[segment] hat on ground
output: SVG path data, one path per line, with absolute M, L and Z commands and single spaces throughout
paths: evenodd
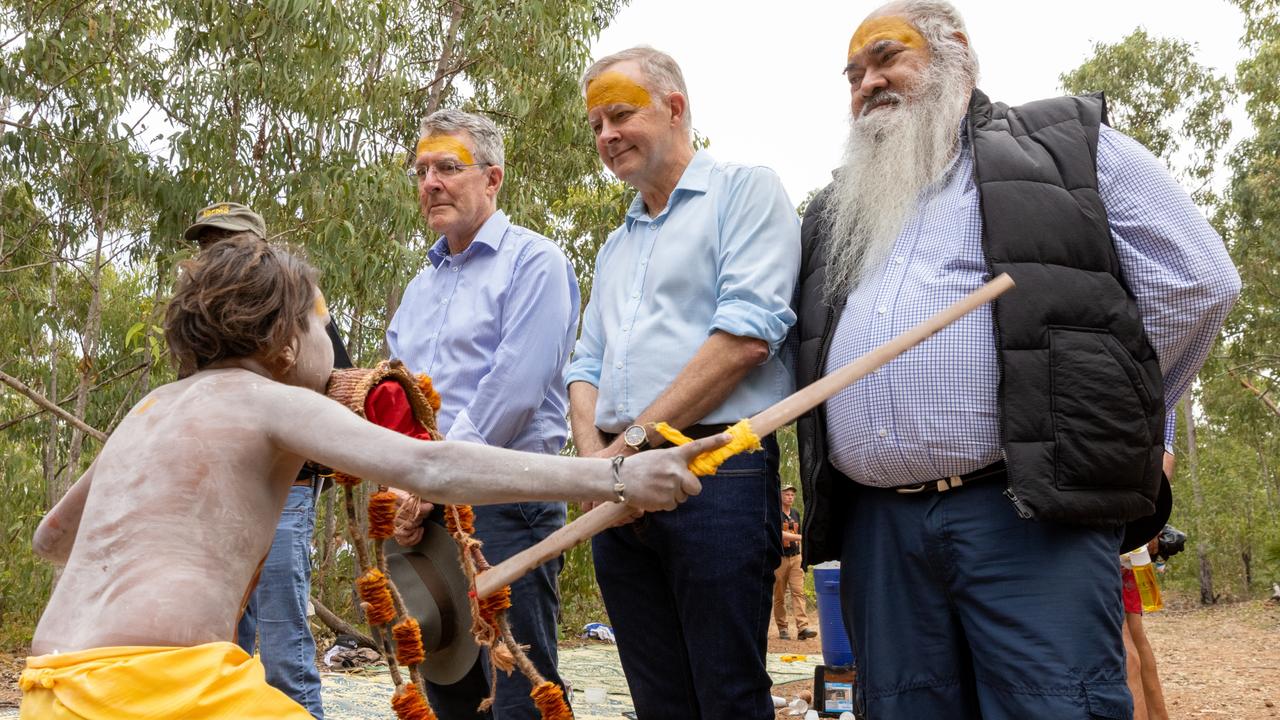
M 266 240 L 266 226 L 262 217 L 243 204 L 228 202 L 221 202 L 207 206 L 196 213 L 193 223 L 184 230 L 184 240 L 195 241 L 201 233 L 210 228 L 216 228 L 234 231 L 244 231 L 251 232 Z

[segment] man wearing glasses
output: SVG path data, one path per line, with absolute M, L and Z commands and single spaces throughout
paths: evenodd
M 400 359 L 413 371 L 430 375 L 442 401 L 437 423 L 447 439 L 548 454 L 559 453 L 567 439 L 565 370 L 576 335 L 580 296 L 572 267 L 555 242 L 513 223 L 497 207 L 497 196 L 504 180 L 504 141 L 497 127 L 485 117 L 450 109 L 433 113 L 422 124 L 411 177 L 415 178 L 422 217 L 440 237 L 427 253 L 431 263 L 410 282 L 386 334 L 391 357 Z M 515 639 L 530 646 L 529 656 L 545 678 L 562 685 L 557 669 L 558 574 L 563 562 L 558 560 L 544 565 L 515 582 L 509 618 Z M 477 536 L 490 563 L 497 563 L 536 543 L 564 524 L 566 511 L 562 501 L 475 506 Z M 462 681 L 449 687 L 428 687 L 433 705 L 443 720 L 477 717 L 476 707 L 489 690 L 479 663 Z M 522 674 L 499 675 L 492 718 L 539 718 L 529 695 L 531 686 Z M 420 538 L 420 519 L 431 507 L 414 497 L 403 504 L 396 539 L 411 545 Z

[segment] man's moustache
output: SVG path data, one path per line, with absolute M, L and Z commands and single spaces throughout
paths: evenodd
M 878 107 L 885 105 L 897 105 L 902 103 L 906 99 L 901 95 L 891 91 L 882 91 L 874 95 L 865 103 L 862 109 L 861 115 L 865 116 L 871 111 Z

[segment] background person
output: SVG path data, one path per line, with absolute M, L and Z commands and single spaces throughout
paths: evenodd
M 410 282 L 386 334 L 391 357 L 401 359 L 411 371 L 428 374 L 441 397 L 437 426 L 447 439 L 552 455 L 559 453 L 567 440 L 567 396 L 563 377 L 577 329 L 580 298 L 572 267 L 555 242 L 513 223 L 496 206 L 505 175 L 503 139 L 498 127 L 482 116 L 451 109 L 436 112 L 423 120 L 414 168 L 422 217 L 440 237 L 427 254 L 432 263 Z M 528 656 L 544 677 L 563 687 L 557 668 L 558 575 L 564 561 L 558 558 L 536 568 L 512 584 L 512 604 L 507 613 L 515 639 L 529 646 Z M 563 502 L 525 502 L 475 507 L 475 537 L 483 542 L 486 560 L 495 565 L 539 541 L 564 525 L 566 510 Z M 489 691 L 483 656 L 462 681 L 446 687 L 429 684 L 428 692 L 438 713 L 446 720 L 472 717 Z M 493 718 L 540 718 L 530 696 L 530 682 L 522 673 L 498 674 Z M 428 507 L 414 498 L 404 510 L 415 522 L 401 522 L 400 540 L 412 541 Z
M 780 491 L 782 519 L 781 523 L 782 559 L 775 573 L 773 596 L 773 615 L 780 639 L 790 640 L 785 603 L 789 594 L 796 623 L 798 640 L 806 640 L 817 636 L 817 632 L 809 628 L 806 610 L 807 597 L 804 586 L 804 570 L 801 564 L 801 518 L 799 512 L 793 507 L 797 489 L 792 485 L 786 485 Z

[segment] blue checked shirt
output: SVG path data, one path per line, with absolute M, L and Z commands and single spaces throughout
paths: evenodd
M 767 341 L 770 351 L 768 360 L 748 374 L 723 404 L 698 422 L 729 424 L 764 409 L 792 392 L 794 380 L 777 353 L 796 317 L 790 305 L 799 267 L 799 219 L 776 174 L 766 168 L 717 163 L 706 151 L 698 151 L 684 171 L 664 210 L 650 218 L 639 194 L 633 201 L 622 225 L 611 234 L 597 256 L 591 295 L 566 382 L 584 381 L 598 388 L 595 425 L 606 432 L 621 432 L 667 388 L 714 330 Z
M 828 436 L 832 465 L 852 479 L 869 486 L 894 487 L 972 472 L 1003 458 L 997 415 L 998 369 L 990 305 L 970 314 L 826 402 Z M 1104 125 L 1100 134 L 1097 162 L 1098 182 L 1123 275 L 1130 287 L 1163 372 L 1167 419 L 1165 445 L 1172 452 L 1175 404 L 1194 379 L 1240 289 L 1239 279 L 1221 240 L 1162 164 L 1137 142 Z M 850 296 L 835 331 L 825 371 L 831 372 L 962 297 L 989 280 L 982 247 L 982 224 L 970 150 L 964 132 L 959 153 L 945 176 L 922 193 L 919 206 L 898 237 L 879 279 L 865 283 Z
M 567 395 L 563 376 L 577 330 L 580 296 L 573 270 L 560 248 L 547 238 L 513 224 L 499 210 L 486 221 L 471 244 L 459 254 L 450 256 L 446 239 L 441 237 L 427 253 L 432 264 L 410 282 L 386 333 L 391 357 L 401 359 L 411 371 L 429 374 L 442 400 L 437 427 L 450 439 L 547 454 L 560 452 L 567 438 Z

